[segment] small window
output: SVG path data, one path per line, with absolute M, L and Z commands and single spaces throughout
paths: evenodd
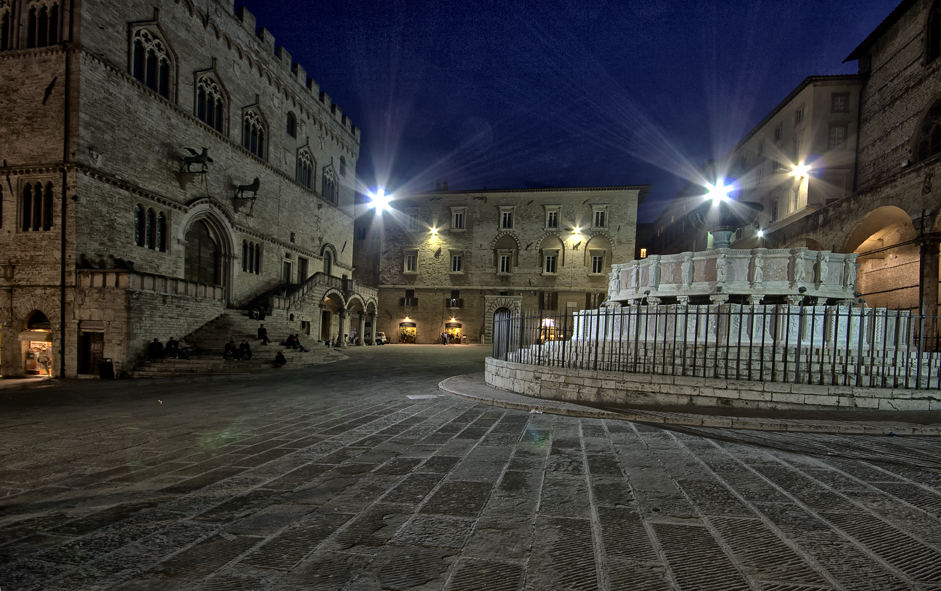
M 451 230 L 462 230 L 466 229 L 466 223 L 465 219 L 466 215 L 466 208 L 452 208 L 451 213 L 452 213 L 451 226 Z
M 51 181 L 44 186 L 40 181 L 34 184 L 26 184 L 24 188 L 21 205 L 21 227 L 23 232 L 36 231 L 47 231 L 52 228 L 53 214 L 53 187 Z
M 404 262 L 404 273 L 417 273 L 417 259 L 418 255 L 417 251 L 410 251 L 405 253 Z
M 406 226 L 408 230 L 415 230 L 419 229 L 419 212 L 412 211 L 407 214 L 407 221 Z
M 771 222 L 775 222 L 778 219 L 779 201 L 777 198 L 772 201 L 772 205 L 770 215 Z
M 510 252 L 503 251 L 498 253 L 498 274 L 510 274 L 512 271 L 513 254 Z
M 144 247 L 145 245 L 146 225 L 144 208 L 138 203 L 135 207 L 134 227 L 135 237 L 135 246 Z
M 805 109 L 804 105 L 800 107 L 795 110 L 795 126 L 804 122 Z
M 452 253 L 451 258 L 451 263 L 450 272 L 453 274 L 463 273 L 463 253 Z
M 832 125 L 829 127 L 828 140 L 828 149 L 831 150 L 845 148 L 846 144 L 847 127 L 844 125 Z
M 590 257 L 590 274 L 602 274 L 604 271 L 604 258 L 605 258 L 603 253 L 592 253 Z
M 355 239 L 360 240 L 365 240 L 367 237 L 367 228 L 364 226 L 359 226 L 355 228 Z
M 849 113 L 849 106 L 850 92 L 842 92 L 840 93 L 832 93 L 831 98 L 831 113 Z
M 288 112 L 286 120 L 286 128 L 287 134 L 291 137 L 297 137 L 297 120 L 295 116 L 292 112 Z
M 607 227 L 606 211 L 607 207 L 602 207 L 595 206 L 593 209 L 592 228 L 603 228 Z
M 761 166 L 757 166 L 755 170 L 755 186 L 757 189 L 761 185 L 763 178 L 763 171 Z
M 643 259 L 647 257 L 647 248 L 642 248 L 640 249 L 639 258 L 642 259 Z
M 802 146 L 802 138 L 798 138 L 794 140 L 793 149 L 793 160 L 796 162 L 801 162 Z
M 779 124 L 774 130 L 774 141 L 780 141 L 782 138 L 782 126 Z
M 513 229 L 514 225 L 513 214 L 513 208 L 501 208 L 500 215 L 500 229 Z
M 545 274 L 557 274 L 558 251 L 547 251 L 544 256 L 544 264 L 543 269 Z
M 556 310 L 558 306 L 558 293 L 554 292 L 539 292 L 539 305 L 541 310 Z
M 559 226 L 559 211 L 548 211 L 546 218 L 546 228 L 551 229 L 557 229 Z
M 764 154 L 764 141 L 761 141 L 758 145 L 757 150 L 757 154 L 760 156 Z
M 341 177 L 345 177 L 347 174 L 347 164 L 345 158 L 346 157 L 341 156 L 340 160 L 339 173 Z

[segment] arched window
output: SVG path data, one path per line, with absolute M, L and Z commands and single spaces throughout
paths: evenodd
M 332 254 L 328 251 L 323 251 L 323 270 L 326 275 L 332 275 L 332 262 L 333 264 Z
M 329 202 L 336 204 L 338 201 L 337 182 L 334 175 L 332 167 L 328 166 L 324 168 L 322 179 L 322 197 Z
M 286 125 L 288 135 L 292 137 L 296 137 L 297 131 L 297 120 L 295 116 L 292 112 L 288 112 L 287 116 Z
M 167 248 L 167 237 L 166 239 L 167 225 L 165 213 L 158 213 L 156 229 L 156 249 L 162 252 L 166 252 Z
M 135 244 L 140 247 L 144 247 L 145 245 L 146 225 L 144 208 L 138 203 L 135 207 L 135 218 L 134 222 Z
M 243 118 L 243 144 L 244 148 L 257 157 L 264 159 L 265 151 L 265 134 L 263 122 L 260 115 L 255 110 L 247 110 Z
M 242 247 L 242 271 L 247 273 L 256 274 L 260 274 L 260 244 L 255 244 L 255 243 L 243 240 Z
M 256 273 L 254 262 L 254 250 L 255 246 L 254 243 L 249 243 L 248 262 L 248 273 Z
M 0 51 L 6 51 L 14 48 L 13 38 L 15 29 L 13 18 L 17 6 L 15 1 L 0 9 Z
M 38 7 L 34 7 L 29 10 L 27 21 L 27 48 L 39 48 L 57 44 L 59 41 L 58 35 L 59 21 L 59 11 L 58 4 L 54 4 Z
M 941 57 L 941 4 L 935 3 L 932 7 L 929 12 L 926 34 L 926 63 L 931 63 L 939 57 Z
M 298 154 L 297 163 L 297 182 L 309 189 L 313 189 L 314 183 L 313 175 L 314 165 L 312 157 L 307 150 L 303 150 Z
M 243 240 L 242 247 L 242 271 L 247 273 L 248 267 L 248 260 L 249 254 L 247 241 Z
M 149 249 L 154 249 L 156 241 L 156 217 L 153 209 L 148 209 L 146 219 L 146 223 L 145 246 Z
M 24 189 L 21 211 L 22 213 L 22 231 L 30 231 L 32 226 L 32 217 L 33 189 L 32 185 L 27 184 Z
M 256 274 L 260 274 L 261 258 L 261 247 L 259 243 L 254 246 L 254 269 Z
M 225 106 L 223 99 L 223 95 L 221 88 L 217 82 L 208 76 L 201 76 L 197 83 L 197 118 L 205 123 L 217 131 L 223 134 L 223 126 Z
M 340 161 L 340 165 L 339 172 L 341 177 L 345 177 L 346 176 L 347 168 L 345 157 L 341 156 Z
M 941 152 L 941 100 L 934 103 L 928 111 L 923 120 L 919 132 L 915 147 L 915 160 L 920 161 L 935 155 Z
M 133 48 L 132 75 L 139 81 L 165 98 L 170 98 L 170 72 L 171 64 L 168 51 L 163 41 L 150 31 L 145 29 L 140 29 L 134 35 Z

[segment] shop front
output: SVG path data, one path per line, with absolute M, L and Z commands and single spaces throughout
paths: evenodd
M 399 343 L 415 343 L 417 338 L 417 323 L 409 320 L 407 320 L 399 323 L 398 340 Z
M 19 341 L 25 343 L 26 347 L 24 358 L 26 376 L 52 377 L 53 359 L 52 339 L 50 330 L 27 330 L 19 334 Z
M 462 334 L 461 335 L 462 328 L 462 324 L 453 320 L 445 324 L 445 330 L 449 344 L 461 344 Z

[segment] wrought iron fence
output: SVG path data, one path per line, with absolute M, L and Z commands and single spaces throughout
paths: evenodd
M 494 319 L 493 358 L 535 365 L 620 372 L 858 387 L 941 389 L 941 350 L 939 346 L 939 317 L 917 315 L 908 311 L 838 306 L 746 305 L 637 306 L 576 312 L 536 311 L 499 315 Z

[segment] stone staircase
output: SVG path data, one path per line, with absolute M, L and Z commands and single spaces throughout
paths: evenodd
M 143 360 L 128 375 L 132 378 L 149 378 L 187 376 L 211 374 L 255 373 L 277 369 L 281 371 L 326 363 L 330 363 L 346 358 L 343 354 L 336 350 L 301 334 L 299 338 L 301 343 L 311 351 L 305 352 L 284 347 L 282 343 L 289 334 L 300 333 L 299 323 L 268 316 L 264 321 L 249 319 L 244 310 L 231 309 L 184 338 L 196 352 L 189 360 L 177 359 Z M 251 345 L 253 356 L 251 360 L 236 361 L 223 359 L 224 345 L 232 338 L 238 346 L 244 338 Z M 271 344 L 263 345 L 257 337 L 257 329 L 261 324 L 265 324 Z M 275 368 L 274 359 L 277 351 L 282 351 L 287 361 L 281 369 Z

